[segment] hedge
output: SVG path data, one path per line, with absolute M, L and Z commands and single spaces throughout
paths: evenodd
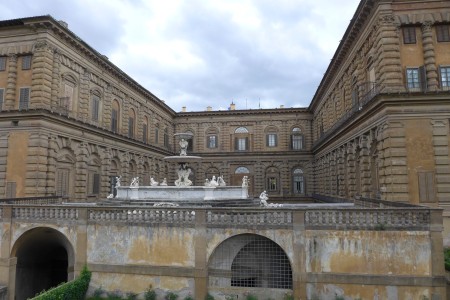
M 41 293 L 31 300 L 81 300 L 85 299 L 85 295 L 89 286 L 90 281 L 91 277 L 91 273 L 85 265 L 81 272 L 79 277 L 74 280 L 60 285 L 47 291 Z

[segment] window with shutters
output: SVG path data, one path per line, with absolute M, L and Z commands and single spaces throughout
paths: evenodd
M 91 117 L 92 121 L 97 122 L 99 121 L 100 111 L 100 96 L 97 94 L 92 94 L 91 99 Z
M 25 55 L 27 56 L 22 56 L 22 70 L 27 70 L 31 69 L 32 56 L 30 55 Z
M 4 110 L 3 109 L 4 97 L 4 89 L 0 89 L 0 111 Z
M 444 90 L 450 90 L 450 66 L 440 66 L 439 68 L 440 74 L 441 88 Z
M 294 150 L 302 150 L 304 146 L 304 137 L 302 131 L 299 127 L 294 127 L 291 132 L 291 137 L 290 135 L 291 141 L 291 149 Z
M 56 195 L 61 196 L 68 196 L 70 192 L 69 190 L 70 178 L 70 170 L 68 169 L 58 169 L 56 173 Z
M 403 38 L 403 43 L 406 44 L 416 44 L 416 27 L 408 26 L 409 27 L 404 27 L 402 28 Z
M 30 88 L 26 87 L 22 88 L 20 88 L 19 99 L 19 110 L 26 109 L 28 109 L 29 105 L 30 97 Z
M 16 196 L 16 182 L 11 181 L 7 181 L 9 182 L 6 182 L 6 191 L 5 196 L 7 199 L 10 198 L 15 198 Z
M 88 194 L 91 195 L 98 195 L 100 192 L 100 174 L 95 171 L 90 171 L 88 177 Z
M 135 121 L 134 117 L 130 116 L 129 115 L 128 124 L 128 137 L 130 138 L 134 138 L 134 131 Z
M 440 42 L 449 42 L 450 40 L 450 25 L 446 24 L 442 24 L 444 25 L 438 25 L 435 27 L 436 31 L 437 41 Z
M 436 200 L 435 184 L 434 179 L 434 172 L 418 172 L 419 194 L 419 202 L 435 202 Z
M 295 169 L 293 172 L 293 193 L 296 194 L 303 194 L 305 193 L 304 182 L 304 178 L 303 171 L 300 169 Z
M 5 56 L 0 56 L 0 71 L 5 71 L 6 69 L 6 65 L 7 57 Z
M 115 133 L 119 133 L 120 115 L 120 106 L 119 102 L 115 99 L 112 103 L 111 118 L 111 131 L 113 131 Z

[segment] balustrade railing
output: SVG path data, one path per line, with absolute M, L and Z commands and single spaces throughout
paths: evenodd
M 0 199 L 0 204 L 21 204 L 40 205 L 57 204 L 61 204 L 64 201 L 65 197 L 63 196 L 45 196 L 41 197 L 30 197 L 12 198 Z
M 432 209 L 424 207 L 357 208 L 340 207 L 330 208 L 272 208 L 268 209 L 230 208 L 159 208 L 150 207 L 146 208 L 140 207 L 97 207 L 70 204 L 70 206 L 55 205 L 51 206 L 7 205 L 0 207 L 0 215 L 3 220 L 6 209 L 10 212 L 12 219 L 22 222 L 55 222 L 59 223 L 84 220 L 90 224 L 146 224 L 183 227 L 204 226 L 211 228 L 267 228 L 272 229 L 281 228 L 294 229 L 294 221 L 308 229 L 313 230 L 344 230 L 348 229 L 357 230 L 430 230 Z M 298 217 L 294 220 L 294 213 Z

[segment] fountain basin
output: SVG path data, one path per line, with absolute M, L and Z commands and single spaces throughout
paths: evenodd
M 205 200 L 244 200 L 248 199 L 248 187 L 234 186 L 219 186 L 215 187 L 203 186 L 185 186 L 181 187 L 175 186 L 141 186 L 137 187 L 121 186 L 117 188 L 117 196 L 113 199 L 124 200 L 136 200 L 149 201 L 154 200 L 161 201 L 165 201 L 173 203 L 181 203 L 197 202 Z

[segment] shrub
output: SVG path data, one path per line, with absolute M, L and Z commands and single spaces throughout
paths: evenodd
M 85 295 L 89 286 L 90 281 L 91 277 L 91 273 L 85 265 L 81 272 L 79 277 L 72 281 L 62 284 L 57 287 L 41 293 L 32 299 L 35 300 L 50 300 L 59 299 L 66 300 L 64 299 L 77 300 L 81 300 L 85 299 Z
M 147 300 L 156 300 L 156 293 L 153 289 L 152 286 L 148 286 L 150 287 L 145 291 L 144 295 L 144 299 Z
M 283 298 L 283 300 L 294 300 L 294 299 L 293 295 L 292 295 L 288 293 L 286 293 Z
M 189 295 L 185 297 L 184 300 L 194 300 L 194 298 L 190 295 Z
M 248 300 L 258 300 L 257 296 L 250 294 L 248 295 L 247 295 L 245 299 Z
M 110 300 L 122 300 L 122 296 L 121 298 L 120 293 L 119 291 L 111 291 L 113 292 L 108 292 L 107 295 L 107 299 Z
M 215 300 L 215 299 L 212 295 L 208 293 L 205 298 L 205 300 Z
M 445 266 L 445 270 L 450 271 L 450 248 L 446 248 L 444 251 L 444 258 Z
M 126 295 L 126 300 L 136 300 L 137 298 L 137 294 L 133 292 L 127 292 Z
M 178 297 L 178 295 L 174 293 L 170 292 L 165 295 L 165 300 L 176 300 Z

